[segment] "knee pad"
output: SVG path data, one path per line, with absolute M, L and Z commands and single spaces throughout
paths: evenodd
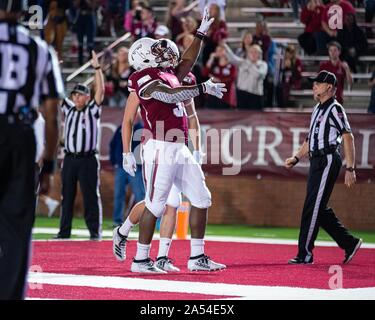
M 148 210 L 157 218 L 161 217 L 165 209 L 165 202 L 158 200 L 160 201 L 155 200 L 151 201 L 148 199 L 146 199 L 145 204 Z
M 189 199 L 192 205 L 193 206 L 201 209 L 208 208 L 212 205 L 211 196 L 211 192 L 206 188 L 205 187 L 205 191 L 200 194 L 199 198 L 195 199 Z

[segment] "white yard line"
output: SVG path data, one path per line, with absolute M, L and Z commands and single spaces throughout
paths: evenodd
M 204 239 L 211 241 L 227 242 L 250 243 L 268 244 L 291 245 L 297 245 L 299 241 L 295 240 L 282 239 L 268 238 L 238 237 L 224 236 L 213 236 L 207 235 Z M 59 229 L 57 228 L 33 228 L 33 234 L 49 234 L 54 235 L 58 233 Z M 89 234 L 88 230 L 82 229 L 73 229 L 71 234 L 75 236 L 80 236 L 88 238 Z M 316 241 L 315 246 L 333 247 L 337 247 L 337 243 L 330 241 Z M 375 249 L 375 244 L 363 243 L 361 248 Z M 102 234 L 104 238 L 105 237 L 112 237 L 112 231 L 104 230 Z M 130 232 L 129 237 L 131 239 L 138 239 L 138 232 Z M 83 241 L 88 239 L 70 239 L 67 241 Z M 159 240 L 159 234 L 155 234 L 154 239 Z M 33 240 L 36 241 L 51 241 L 49 240 Z M 56 240 L 59 241 L 65 241 L 63 240 Z
M 201 294 L 219 296 L 232 296 L 252 300 L 292 299 L 303 300 L 323 299 L 360 300 L 374 299 L 375 295 L 375 288 L 337 289 L 338 290 L 318 289 L 311 289 L 291 287 L 274 287 L 247 285 L 241 285 L 217 283 L 159 280 L 104 276 L 80 275 L 49 273 L 38 273 L 30 272 L 28 281 L 31 283 L 56 285 L 81 286 L 100 288 L 104 288 L 166 292 L 170 292 L 190 294 Z

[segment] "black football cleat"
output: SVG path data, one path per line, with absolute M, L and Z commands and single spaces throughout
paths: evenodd
M 357 239 L 356 243 L 350 249 L 346 250 L 345 251 L 345 258 L 343 262 L 343 264 L 348 264 L 352 259 L 356 253 L 359 249 L 363 241 L 361 240 L 363 239 Z
M 289 264 L 295 264 L 293 265 L 302 264 L 313 264 L 313 260 L 312 256 L 307 262 L 305 259 L 298 258 L 300 257 L 296 257 L 294 258 L 289 260 L 288 263 Z

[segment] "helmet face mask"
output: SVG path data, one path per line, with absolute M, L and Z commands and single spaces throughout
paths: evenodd
M 176 67 L 178 63 L 179 57 L 179 52 L 177 47 L 174 42 L 168 39 L 161 39 L 152 46 L 152 51 L 153 53 L 156 57 L 155 61 L 157 62 L 159 66 L 163 68 L 172 67 Z

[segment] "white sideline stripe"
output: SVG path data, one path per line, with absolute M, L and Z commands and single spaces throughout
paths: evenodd
M 158 280 L 134 278 L 103 276 L 78 275 L 51 273 L 38 273 L 30 272 L 28 282 L 32 283 L 56 285 L 81 286 L 100 288 L 154 291 L 163 292 L 170 292 L 192 294 L 202 294 L 218 296 L 231 296 L 240 297 L 253 300 L 289 299 L 308 300 L 318 299 L 363 300 L 372 299 L 375 295 L 375 287 L 367 288 L 345 289 L 330 290 L 326 289 L 310 289 L 304 288 L 273 286 L 275 287 L 247 285 L 243 285 L 216 283 Z
M 248 243 L 269 244 L 292 245 L 298 245 L 298 240 L 280 239 L 255 237 L 242 237 L 220 236 L 214 236 L 206 235 L 204 239 L 209 241 L 228 242 Z M 60 230 L 57 228 L 33 228 L 33 234 L 56 234 Z M 315 246 L 332 247 L 337 247 L 337 243 L 330 241 L 316 241 Z M 79 236 L 89 237 L 89 231 L 82 229 L 72 229 L 72 235 Z M 87 239 L 72 239 L 62 240 L 43 239 L 39 240 L 32 240 L 37 242 L 52 241 L 87 241 Z M 363 243 L 360 248 L 375 249 L 375 244 Z M 131 239 L 138 239 L 138 232 L 130 232 L 129 237 Z M 103 236 L 108 237 L 112 237 L 112 231 L 105 230 L 103 232 Z M 160 238 L 159 234 L 155 234 L 153 238 L 157 240 Z

